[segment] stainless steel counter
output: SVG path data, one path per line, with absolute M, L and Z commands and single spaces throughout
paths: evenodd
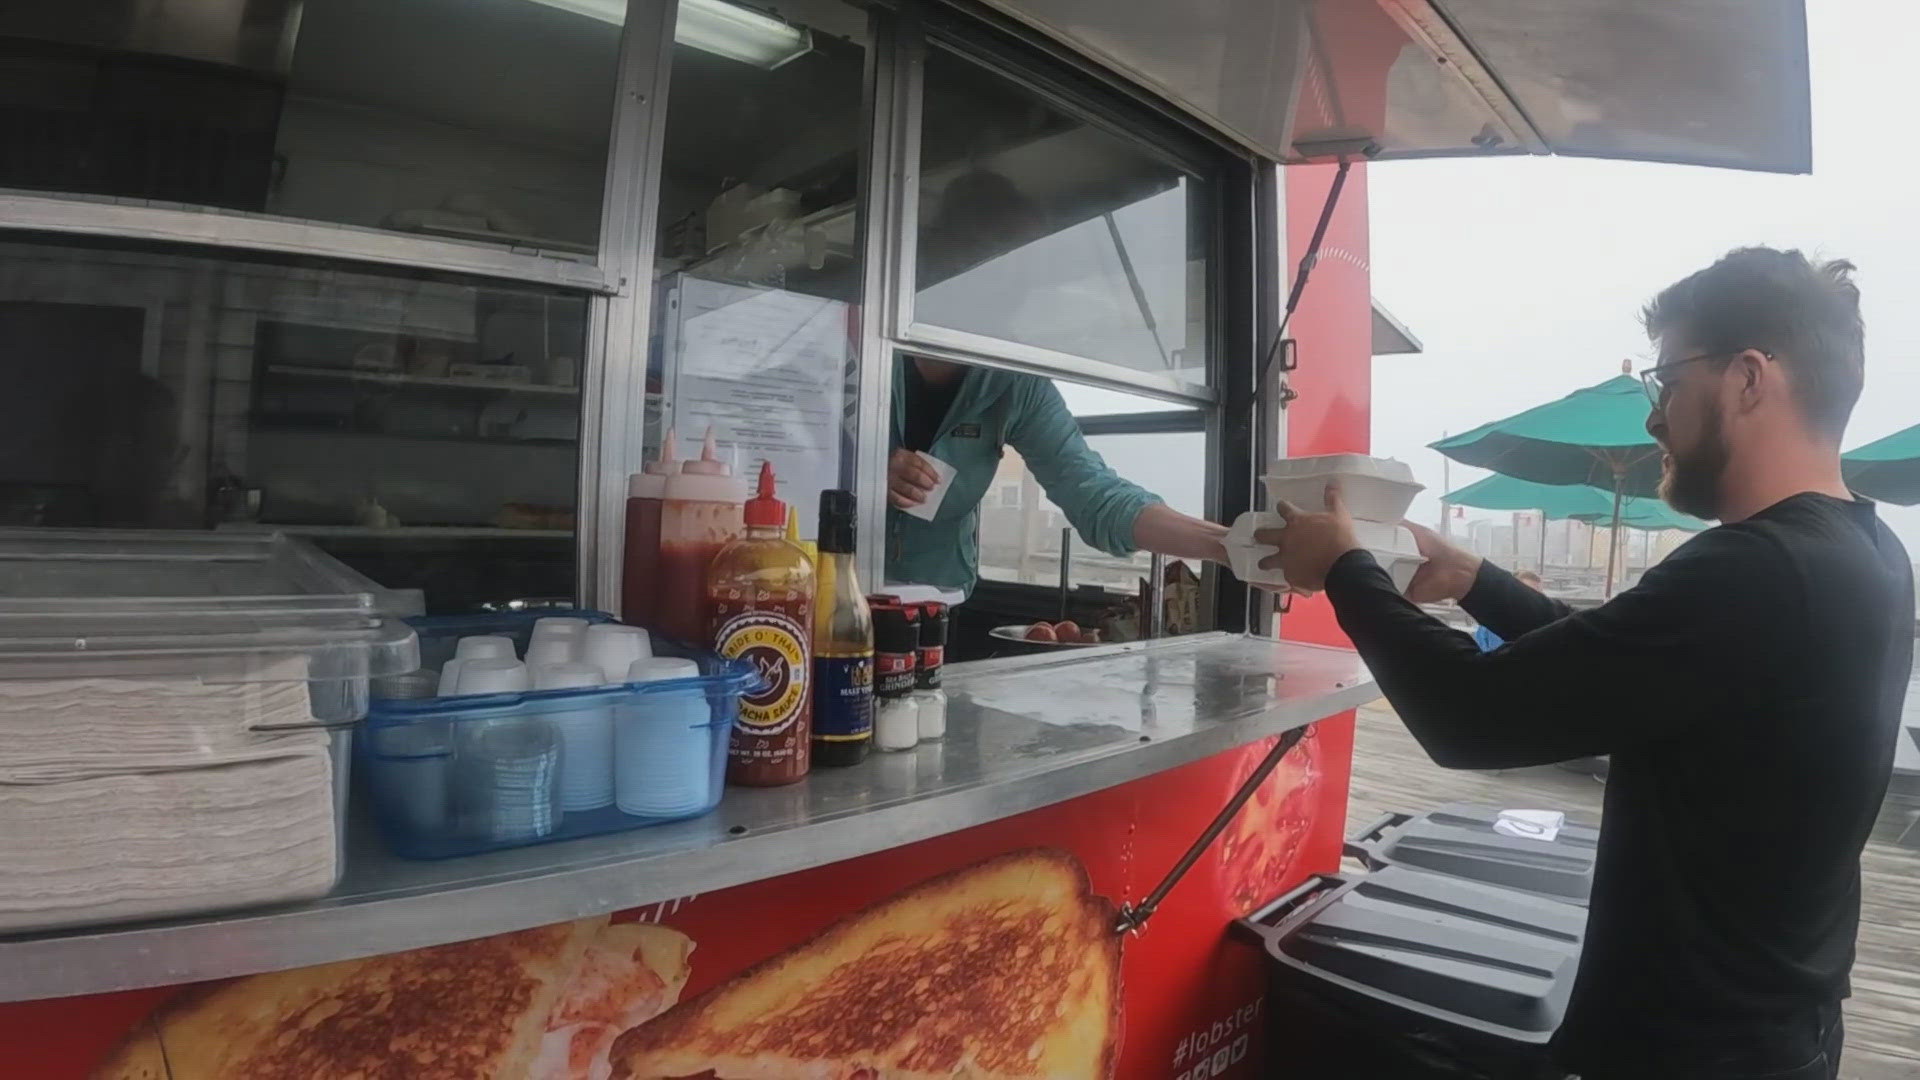
M 706 818 L 631 832 L 436 862 L 411 862 L 388 855 L 375 835 L 355 833 L 343 886 L 322 902 L 153 923 L 0 939 L 0 1001 L 95 993 L 268 971 L 439 944 L 706 893 L 949 833 L 1170 769 L 1352 708 L 1378 696 L 1362 663 L 1349 651 L 1218 634 L 1163 642 L 982 662 L 949 668 L 949 737 L 906 754 L 876 754 L 859 767 L 819 771 L 789 789 L 730 790 L 720 809 Z

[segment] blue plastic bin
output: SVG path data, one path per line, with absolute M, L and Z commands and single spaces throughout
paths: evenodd
M 723 790 L 728 743 L 742 693 L 758 682 L 751 666 L 655 639 L 656 655 L 693 659 L 699 666 L 699 677 L 574 689 L 435 698 L 374 700 L 355 748 L 375 818 L 394 850 L 405 858 L 436 859 L 599 834 L 700 816 L 717 806 Z M 616 765 L 646 782 L 622 786 L 622 792 L 640 797 L 591 810 L 562 812 L 558 800 L 557 774 L 564 766 L 557 720 L 602 707 L 613 711 Z M 411 619 L 426 669 L 446 662 L 463 636 L 491 634 L 512 637 L 523 655 L 536 620 L 552 616 L 583 617 L 594 624 L 615 621 L 601 612 L 557 610 Z M 643 808 L 639 813 L 621 809 L 622 803 Z

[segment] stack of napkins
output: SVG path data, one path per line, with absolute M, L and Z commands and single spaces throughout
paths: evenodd
M 263 681 L 224 683 L 165 677 L 0 680 L 0 868 L 0 932 L 166 915 L 323 895 L 336 881 L 339 857 L 331 737 L 313 725 L 304 661 L 295 660 Z M 302 725 L 307 729 L 279 732 L 261 729 Z

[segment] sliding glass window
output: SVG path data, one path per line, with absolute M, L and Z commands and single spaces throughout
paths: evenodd
M 748 7 L 722 0 L 679 0 L 664 136 L 648 385 L 661 396 L 664 422 L 649 431 L 648 459 L 658 453 L 660 427 L 675 427 L 681 456 L 699 456 L 702 436 L 710 430 L 721 450 L 746 475 L 771 462 L 782 498 L 796 508 L 802 534 L 813 536 L 821 489 L 853 486 L 855 424 L 860 399 L 856 361 L 864 260 L 860 252 L 861 172 L 867 138 L 865 81 L 870 44 L 868 13 L 841 0 L 812 0 Z
M 217 207 L 580 256 L 596 252 L 625 0 L 200 0 L 158 3 L 117 0 L 0 3 L 0 187 Z
M 459 612 L 516 598 L 566 598 L 573 593 L 581 370 L 588 301 L 579 295 L 477 280 L 401 275 L 128 247 L 16 241 L 0 242 L 0 465 L 0 525 L 286 531 L 308 537 L 384 585 L 424 588 L 429 611 Z
M 1205 388 L 1210 344 L 1209 269 L 1212 229 L 1208 184 L 1142 143 L 1072 112 L 1047 97 L 956 53 L 933 46 L 926 58 L 921 123 L 914 293 L 910 337 L 930 327 L 991 339 L 966 345 L 991 354 L 996 340 L 1164 377 L 1179 387 Z

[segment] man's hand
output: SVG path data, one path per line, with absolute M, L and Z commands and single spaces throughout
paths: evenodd
M 1413 532 L 1420 553 L 1427 561 L 1417 569 L 1404 594 L 1409 600 L 1421 604 L 1450 600 L 1457 603 L 1464 598 L 1476 579 L 1482 563 L 1481 557 L 1450 544 L 1430 529 L 1412 522 L 1403 522 L 1402 526 Z
M 904 509 L 922 504 L 939 482 L 939 476 L 918 452 L 897 447 L 891 453 L 889 463 L 889 497 L 893 506 Z
M 1260 561 L 1260 569 L 1281 569 L 1290 591 L 1309 593 L 1321 591 L 1332 564 L 1346 553 L 1359 547 L 1340 487 L 1337 482 L 1328 484 L 1325 496 L 1328 511 L 1321 513 L 1307 512 L 1283 501 L 1275 509 L 1287 521 L 1286 528 L 1262 530 L 1255 533 L 1257 543 L 1278 546 L 1279 552 Z

